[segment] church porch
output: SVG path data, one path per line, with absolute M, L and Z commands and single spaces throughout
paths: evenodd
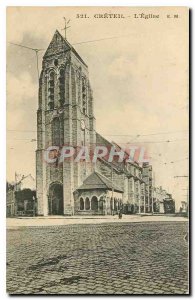
M 81 186 L 74 192 L 75 206 L 75 215 L 112 215 L 117 214 L 119 210 L 122 210 L 123 203 L 122 198 L 123 200 L 123 191 L 113 185 L 112 187 L 112 182 L 102 175 L 96 172 L 95 172 L 88 176 L 85 180 Z

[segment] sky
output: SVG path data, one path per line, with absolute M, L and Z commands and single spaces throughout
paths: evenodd
M 178 209 L 181 201 L 187 199 L 188 177 L 174 177 L 188 175 L 188 91 L 189 87 L 188 78 L 188 12 L 186 8 L 170 7 L 155 8 L 121 7 L 95 7 L 91 8 L 83 7 L 8 7 L 7 12 L 7 180 L 14 181 L 15 172 L 26 175 L 30 173 L 35 177 L 35 160 L 36 140 L 36 113 L 38 105 L 38 84 L 35 52 L 30 50 L 12 45 L 10 42 L 46 50 L 57 28 L 63 34 L 62 29 L 64 25 L 63 16 L 70 20 L 70 28 L 67 32 L 67 38 L 87 64 L 89 69 L 89 78 L 93 89 L 96 124 L 96 130 L 110 141 L 114 141 L 122 145 L 129 143 L 145 145 L 149 154 L 155 176 L 155 184 L 164 188 L 173 195 Z M 107 13 L 123 14 L 124 18 L 99 18 L 99 14 Z M 160 18 L 141 18 L 140 13 L 158 15 Z M 39 68 L 41 69 L 43 50 L 39 52 Z M 87 14 L 87 18 L 81 18 L 81 14 Z M 178 14 L 178 18 L 173 17 Z

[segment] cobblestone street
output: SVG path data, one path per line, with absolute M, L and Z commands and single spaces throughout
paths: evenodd
M 188 294 L 188 245 L 185 236 L 188 230 L 188 222 L 148 222 L 144 223 L 126 223 L 75 225 L 41 227 L 24 227 L 8 229 L 7 234 L 7 293 L 12 294 L 162 294 Z

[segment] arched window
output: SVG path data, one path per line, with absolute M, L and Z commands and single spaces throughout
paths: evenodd
M 85 210 L 89 210 L 90 208 L 90 202 L 88 197 L 86 197 L 85 202 Z
M 118 199 L 114 198 L 114 209 L 116 212 L 117 208 L 117 200 Z
M 119 198 L 120 208 L 123 207 L 123 203 L 121 198 L 120 200 Z
M 118 211 L 120 208 L 120 199 L 117 199 L 118 205 Z
M 87 93 L 86 86 L 86 82 L 84 78 L 82 78 L 82 110 L 85 115 L 87 112 Z
M 84 202 L 83 198 L 80 198 L 80 210 L 84 210 Z
M 48 93 L 48 97 L 49 101 L 48 102 L 48 106 L 50 110 L 54 109 L 54 73 L 52 70 L 49 75 L 49 80 Z
M 102 196 L 99 201 L 99 209 L 102 210 L 103 210 L 104 206 L 104 201 L 103 196 Z
M 60 69 L 59 80 L 59 98 L 60 106 L 62 106 L 64 104 L 65 100 L 65 73 L 64 69 Z
M 98 200 L 96 196 L 93 196 L 91 200 L 91 210 L 97 211 L 98 209 Z
M 110 203 L 110 209 L 113 210 L 113 198 L 111 196 Z
M 60 121 L 58 117 L 57 117 L 53 119 L 52 124 L 52 145 L 55 146 L 59 146 L 60 144 Z

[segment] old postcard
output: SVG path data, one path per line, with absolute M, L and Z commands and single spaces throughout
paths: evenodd
M 189 9 L 185 7 L 7 7 L 7 177 L 6 190 L 7 242 L 7 294 L 93 294 L 97 295 L 124 294 L 189 294 L 189 140 Z

